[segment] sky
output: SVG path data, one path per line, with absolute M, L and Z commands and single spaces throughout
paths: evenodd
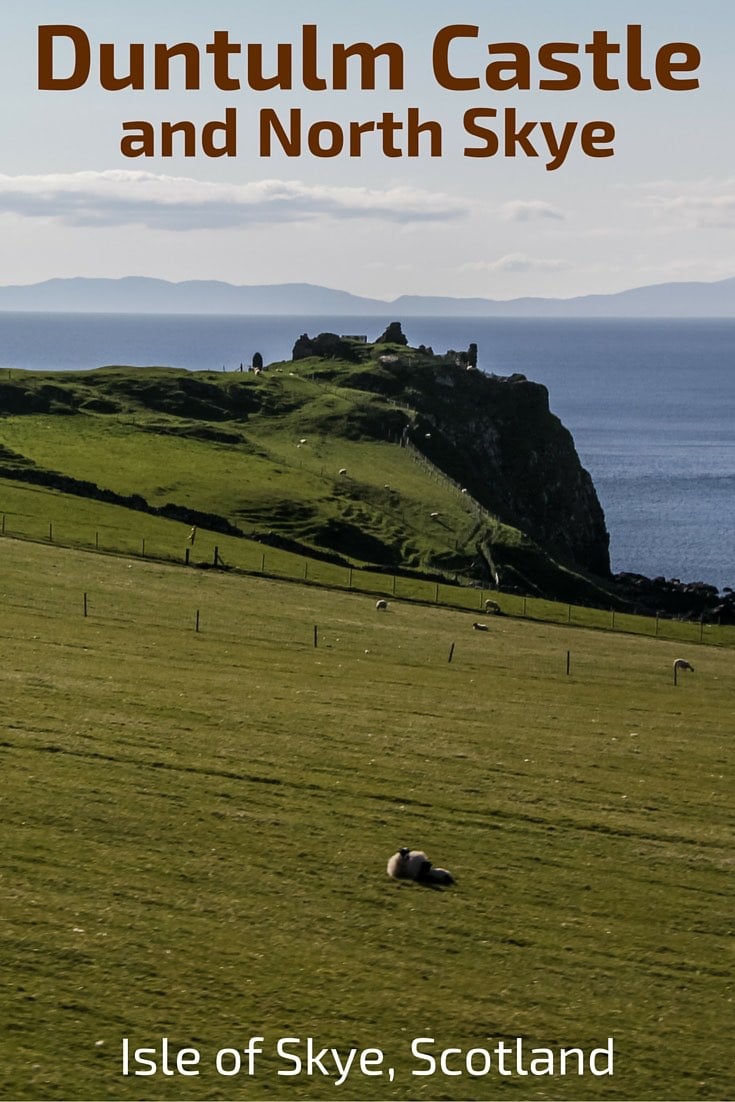
M 126 0 L 25 0 L 0 11 L 0 143 L 0 285 L 25 284 L 56 277 L 145 275 L 173 280 L 216 279 L 239 284 L 309 282 L 386 300 L 405 294 L 506 298 L 604 293 L 671 280 L 716 280 L 734 275 L 735 179 L 732 106 L 735 101 L 735 7 L 730 0 L 507 0 L 268 0 Z M 376 89 L 362 88 L 353 62 L 344 89 L 334 88 L 333 46 L 395 43 L 403 63 L 391 86 L 386 58 L 376 63 Z M 172 63 L 171 88 L 154 88 L 153 46 L 185 42 L 199 47 L 199 88 L 184 88 L 182 59 Z M 655 71 L 669 43 L 689 43 L 701 58 L 695 71 L 676 70 L 671 81 L 696 80 L 698 88 L 662 88 Z M 143 44 L 143 88 L 110 90 L 101 86 L 100 45 L 121 77 L 129 70 L 129 44 Z M 578 88 L 539 89 L 540 80 L 562 80 L 538 60 L 545 43 L 564 43 L 563 59 L 579 69 Z M 162 156 L 161 124 L 186 120 L 195 125 L 196 155 Z M 292 88 L 254 88 L 255 52 L 246 48 L 262 46 L 263 75 L 274 75 L 278 47 L 292 58 Z M 81 87 L 40 89 L 39 27 L 56 27 L 48 82 L 61 82 L 76 69 Z M 437 37 L 453 24 L 477 30 L 453 36 L 445 57 L 452 79 L 476 87 L 446 88 L 431 62 Z M 491 87 L 485 68 L 493 61 L 500 79 L 512 85 L 510 42 L 529 53 L 529 87 Z M 316 27 L 317 74 L 326 88 L 304 87 L 302 27 Z M 230 156 L 208 156 L 203 147 L 204 127 L 231 119 Z M 294 111 L 301 111 L 301 154 L 289 156 L 276 137 L 274 118 L 286 134 Z M 636 68 L 628 27 L 641 27 L 641 75 L 652 80 L 648 90 L 629 88 L 629 67 Z M 152 155 L 126 157 L 120 142 L 141 132 L 141 123 L 151 128 Z M 217 31 L 242 50 L 221 61 L 217 88 L 213 55 L 205 50 Z M 434 150 L 427 131 L 417 137 L 418 156 L 409 156 L 408 126 L 410 115 L 435 126 Z M 621 48 L 596 64 L 585 48 L 596 31 Z M 483 110 L 478 123 L 494 135 L 468 133 L 465 115 Z M 259 140 L 262 119 L 272 120 L 270 155 Z M 323 148 L 345 147 L 334 156 L 314 156 L 308 133 Z M 555 158 L 548 148 L 567 133 L 569 149 Z M 362 129 L 359 149 L 349 150 L 349 127 Z M 226 132 L 210 127 L 210 144 L 221 149 Z M 494 156 L 470 156 L 467 151 L 490 150 L 497 141 Z M 90 44 L 88 70 L 79 42 Z M 525 140 L 511 136 L 533 122 Z M 388 131 L 368 128 L 388 118 Z

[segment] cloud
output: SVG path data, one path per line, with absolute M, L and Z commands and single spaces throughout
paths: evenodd
M 470 206 L 455 197 L 397 185 L 383 190 L 360 187 L 332 187 L 272 179 L 240 184 L 224 184 L 155 174 L 142 171 L 112 170 L 98 172 L 90 171 L 65 174 L 10 176 L 0 175 L 0 212 L 26 218 L 42 218 L 77 227 L 109 227 L 137 225 L 152 229 L 178 231 L 236 228 L 256 224 L 306 222 L 321 218 L 337 220 L 364 219 L 403 223 L 452 221 L 466 214 Z
M 560 259 L 533 258 L 523 253 L 515 252 L 504 256 L 494 261 L 481 261 L 468 263 L 461 266 L 460 271 L 491 272 L 499 272 L 558 271 L 569 267 L 568 263 Z
M 681 182 L 661 181 L 648 185 L 647 193 L 636 204 L 653 213 L 657 218 L 696 229 L 735 229 L 735 182 L 731 179 L 719 181 L 708 179 L 687 183 L 683 189 Z
M 673 197 L 649 196 L 646 204 L 657 214 L 671 215 L 686 222 L 695 228 L 735 228 L 735 192 L 734 194 L 709 197 L 688 195 Z
M 515 200 L 503 204 L 500 209 L 500 213 L 506 221 L 521 222 L 536 220 L 549 220 L 564 221 L 566 217 L 560 209 L 544 201 L 527 201 Z

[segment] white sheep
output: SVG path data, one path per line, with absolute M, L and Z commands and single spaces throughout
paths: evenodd
M 340 468 L 338 472 L 339 476 L 343 477 L 347 475 L 347 468 Z
M 390 858 L 387 864 L 387 872 L 390 877 L 397 879 L 406 879 L 429 885 L 449 885 L 456 882 L 448 870 L 440 868 L 434 868 L 424 851 L 409 850 L 407 846 L 402 848 Z
M 497 614 L 501 612 L 500 607 L 496 602 L 491 599 L 486 599 L 484 603 L 484 609 L 486 613 L 490 613 Z
M 440 518 L 441 514 L 439 511 L 433 511 L 429 514 L 431 519 L 436 519 Z
M 387 610 L 388 606 L 388 601 L 384 599 L 380 599 L 376 601 L 375 610 Z
M 487 632 L 489 630 L 488 625 L 480 622 L 473 622 L 472 626 L 474 630 L 479 631 Z
M 405 847 L 401 847 L 398 852 L 391 856 L 387 864 L 387 872 L 390 877 L 397 879 L 407 879 L 418 880 L 426 867 L 432 867 L 424 851 L 412 851 Z

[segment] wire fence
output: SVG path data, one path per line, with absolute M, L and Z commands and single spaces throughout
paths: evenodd
M 100 517 L 90 515 L 88 524 L 76 517 L 60 515 L 45 518 L 26 512 L 8 510 L 0 513 L 0 536 L 62 547 L 171 564 L 190 569 L 211 569 L 359 593 L 389 600 L 412 601 L 466 612 L 480 618 L 474 622 L 491 624 L 498 615 L 567 626 L 617 631 L 686 643 L 735 646 L 735 627 L 691 620 L 678 620 L 598 609 L 515 594 L 445 578 L 350 565 L 306 555 L 250 539 L 199 529 L 194 531 L 186 524 L 142 513 L 118 519 L 114 515 L 117 507 L 96 503 L 86 503 L 97 508 Z

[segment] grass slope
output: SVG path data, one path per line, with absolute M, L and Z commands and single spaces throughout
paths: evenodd
M 329 1078 L 278 1078 L 277 1038 L 315 1036 L 320 1045 L 379 1046 L 395 1069 L 395 1080 L 352 1076 L 340 1093 L 352 1098 L 727 1098 L 735 1092 L 726 1019 L 732 995 L 726 957 L 731 941 L 732 811 L 727 769 L 735 701 L 735 679 L 728 651 L 688 649 L 698 671 L 673 688 L 669 668 L 680 647 L 660 641 L 501 619 L 485 635 L 470 630 L 471 614 L 394 603 L 381 615 L 365 597 L 2 540 L 2 741 L 4 974 L 10 1011 L 2 1043 L 3 1098 L 327 1098 L 336 1093 Z M 529 1046 L 600 1045 L 615 1037 L 615 1078 L 413 1078 L 410 1038 L 433 1035 L 439 1046 L 485 1046 L 520 1035 Z M 119 1056 L 123 1036 L 144 1047 L 163 1036 L 204 1053 L 200 1078 L 122 1079 Z M 459 886 L 444 893 L 393 883 L 385 875 L 385 859 L 401 843 L 419 845 L 455 872 Z M 210 1064 L 219 1047 L 242 1048 L 252 1034 L 266 1035 L 256 1079 L 217 1077 Z M 89 592 L 89 617 L 81 618 L 80 588 Z M 563 674 L 566 649 L 574 653 L 573 676 Z
M 603 606 L 618 603 L 605 583 L 566 569 L 510 524 L 474 513 L 471 500 L 415 460 L 409 450 L 396 446 L 403 427 L 415 414 L 396 406 L 392 394 L 401 381 L 380 365 L 377 350 L 367 365 L 315 358 L 274 366 L 263 374 L 190 372 L 159 368 L 104 368 L 89 372 L 14 372 L 0 383 L 0 483 L 30 468 L 88 482 L 122 495 L 139 495 L 152 507 L 174 504 L 223 517 L 249 535 L 273 534 L 302 543 L 307 550 L 338 554 L 355 563 L 476 577 L 485 567 L 479 547 L 490 547 L 509 578 L 535 578 L 528 591 Z M 439 391 L 429 399 L 442 408 L 448 400 L 433 375 L 439 370 L 411 349 L 412 372 Z

